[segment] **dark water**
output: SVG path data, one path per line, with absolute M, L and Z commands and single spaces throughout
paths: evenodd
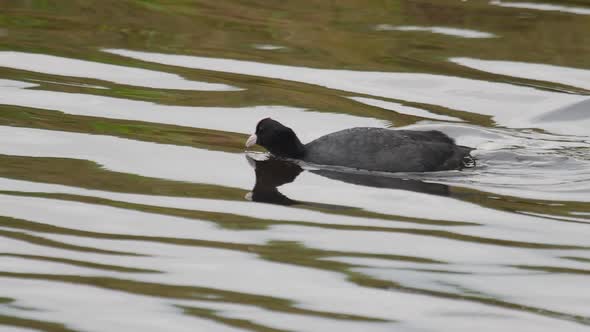
M 475 0 L 307 1 L 6 0 L 0 6 L 0 331 L 584 331 L 590 329 L 590 2 L 584 1 L 481 1 Z M 398 127 L 442 130 L 463 145 L 476 147 L 477 168 L 425 174 L 380 174 L 296 164 L 270 158 L 262 150 L 244 153 L 244 143 L 259 119 L 270 116 L 293 128 L 305 142 L 334 131 L 355 126 Z

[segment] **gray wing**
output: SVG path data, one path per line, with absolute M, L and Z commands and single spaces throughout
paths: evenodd
M 439 170 L 444 165 L 445 169 L 459 168 L 459 165 L 448 160 L 460 155 L 465 152 L 457 153 L 457 148 L 464 148 L 456 146 L 451 138 L 438 131 L 418 131 L 392 130 L 377 128 L 352 128 L 327 135 L 313 141 L 306 145 L 306 154 L 303 160 L 314 163 L 325 165 L 334 165 L 371 170 L 393 172 L 418 172 Z M 469 149 L 465 147 L 467 154 Z

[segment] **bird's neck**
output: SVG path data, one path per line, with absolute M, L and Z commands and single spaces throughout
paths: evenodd
M 295 142 L 296 147 L 295 151 L 296 151 L 293 157 L 293 158 L 297 158 L 299 159 L 304 157 L 305 153 L 305 147 L 300 141 L 297 137 L 295 137 L 296 143 Z
M 280 157 L 284 157 L 288 158 L 299 159 L 303 158 L 305 154 L 305 146 L 301 142 L 295 134 L 290 139 L 286 144 L 282 145 L 280 149 L 276 149 L 279 150 L 275 152 L 271 151 L 274 154 Z

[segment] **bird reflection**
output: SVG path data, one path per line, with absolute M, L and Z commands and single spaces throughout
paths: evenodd
M 247 198 L 253 201 L 284 205 L 305 204 L 318 204 L 292 200 L 280 192 L 277 188 L 282 185 L 293 182 L 303 170 L 299 165 L 293 162 L 271 156 L 264 160 L 257 160 L 246 154 L 247 162 L 254 168 L 256 177 L 255 185 L 251 193 L 247 194 Z M 379 174 L 363 174 L 350 172 L 321 169 L 319 170 L 309 170 L 309 172 L 334 180 L 352 184 L 378 188 L 385 188 L 410 191 L 430 194 L 442 196 L 450 196 L 449 186 L 437 183 L 430 183 L 417 180 L 397 178 Z
M 295 179 L 303 170 L 300 166 L 292 162 L 271 157 L 265 160 L 257 160 L 247 155 L 245 156 L 249 164 L 255 169 L 256 179 L 255 185 L 251 193 L 246 197 L 253 201 L 270 203 L 284 205 L 292 205 L 299 202 L 290 199 L 278 191 L 277 187 L 294 181 Z

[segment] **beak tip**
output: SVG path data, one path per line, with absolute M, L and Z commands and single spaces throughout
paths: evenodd
M 247 140 L 245 144 L 246 148 L 249 148 L 257 143 L 257 138 L 256 134 L 252 134 Z

